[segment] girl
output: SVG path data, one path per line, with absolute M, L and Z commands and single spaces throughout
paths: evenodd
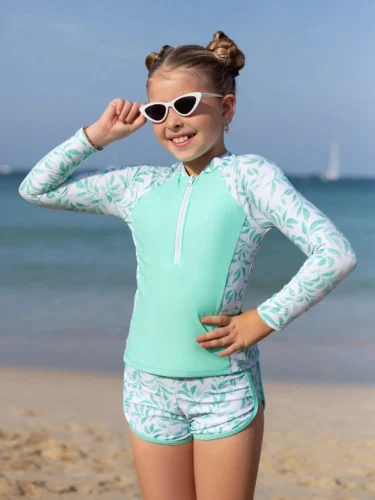
M 254 494 L 263 437 L 265 398 L 262 383 L 257 343 L 274 331 L 279 331 L 322 299 L 353 271 L 357 263 L 355 254 L 348 240 L 328 218 L 294 188 L 281 169 L 270 160 L 255 154 L 237 155 L 226 150 L 223 137 L 235 113 L 236 77 L 245 64 L 245 56 L 223 32 L 218 31 L 208 46 L 186 45 L 175 48 L 165 45 L 159 53 L 152 53 L 146 58 L 148 105 L 115 98 L 96 122 L 77 131 L 75 135 L 54 149 L 36 165 L 22 182 L 18 192 L 28 201 L 44 207 L 111 215 L 122 218 L 131 228 L 137 259 L 137 289 L 124 358 L 124 413 L 130 427 L 132 448 L 143 497 L 148 500 L 250 500 Z M 284 288 L 254 309 L 241 312 L 245 291 L 256 254 L 266 233 L 276 226 L 308 256 L 303 266 Z M 99 172 L 75 174 L 79 164 L 114 141 L 123 139 L 141 128 L 147 120 L 151 122 L 158 142 L 176 157 L 178 162 L 168 167 L 146 165 L 106 169 Z

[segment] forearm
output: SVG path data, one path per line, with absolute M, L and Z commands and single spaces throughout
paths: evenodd
M 340 232 L 335 232 L 335 244 L 327 242 L 318 249 L 308 258 L 295 276 L 277 293 L 257 307 L 257 311 L 264 322 L 276 330 L 281 330 L 294 320 L 319 302 L 338 286 L 338 284 L 354 270 L 357 264 L 357 258 L 348 241 Z
M 19 194 L 28 201 L 36 201 L 36 196 L 50 192 L 66 181 L 72 173 L 80 164 L 97 151 L 88 141 L 85 136 L 82 128 L 77 131 L 75 135 L 52 150 L 36 164 L 22 182 L 19 188 Z

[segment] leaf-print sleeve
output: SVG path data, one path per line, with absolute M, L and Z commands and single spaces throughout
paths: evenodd
M 247 193 L 251 201 L 264 217 L 263 229 L 267 231 L 271 227 L 276 227 L 294 243 L 308 257 L 302 266 L 292 279 L 278 292 L 257 307 L 257 311 L 265 323 L 275 330 L 280 330 L 321 300 L 329 293 L 347 276 L 354 270 L 357 264 L 356 256 L 349 241 L 328 217 L 296 190 L 279 167 L 269 160 L 257 156 L 246 162 Z
M 124 203 L 124 197 L 131 177 L 137 167 L 111 167 L 104 170 L 91 172 L 73 173 L 78 166 L 97 151 L 87 140 L 82 128 L 77 131 L 75 135 L 55 148 L 37 163 L 23 180 L 19 188 L 19 194 L 28 202 L 47 208 L 118 216 L 123 218 L 123 210 L 119 211 L 118 202 Z

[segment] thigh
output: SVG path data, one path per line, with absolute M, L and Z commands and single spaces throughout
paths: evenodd
M 172 445 L 158 444 L 144 440 L 139 437 L 130 431 L 132 450 L 137 473 L 142 493 L 143 500 L 196 500 L 194 479 L 193 456 L 193 441 L 184 444 Z
M 189 422 L 179 408 L 175 395 L 175 382 L 172 378 L 159 376 L 144 372 L 126 365 L 124 373 L 123 402 L 124 414 L 130 428 L 136 435 L 144 440 L 160 444 L 184 444 L 192 439 Z
M 256 416 L 246 428 L 232 436 L 211 440 L 194 440 L 194 469 L 197 500 L 253 500 L 255 487 L 258 471 L 262 445 L 264 428 L 264 410 L 263 405 L 259 404 Z

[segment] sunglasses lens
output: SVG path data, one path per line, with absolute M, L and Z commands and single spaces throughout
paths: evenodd
M 184 115 L 186 115 L 190 113 L 194 107 L 196 102 L 196 97 L 194 96 L 188 96 L 180 98 L 176 101 L 174 105 L 176 110 L 180 113 Z
M 146 108 L 146 113 L 150 119 L 158 121 L 162 120 L 165 114 L 166 107 L 163 105 L 159 104 L 155 104 Z

